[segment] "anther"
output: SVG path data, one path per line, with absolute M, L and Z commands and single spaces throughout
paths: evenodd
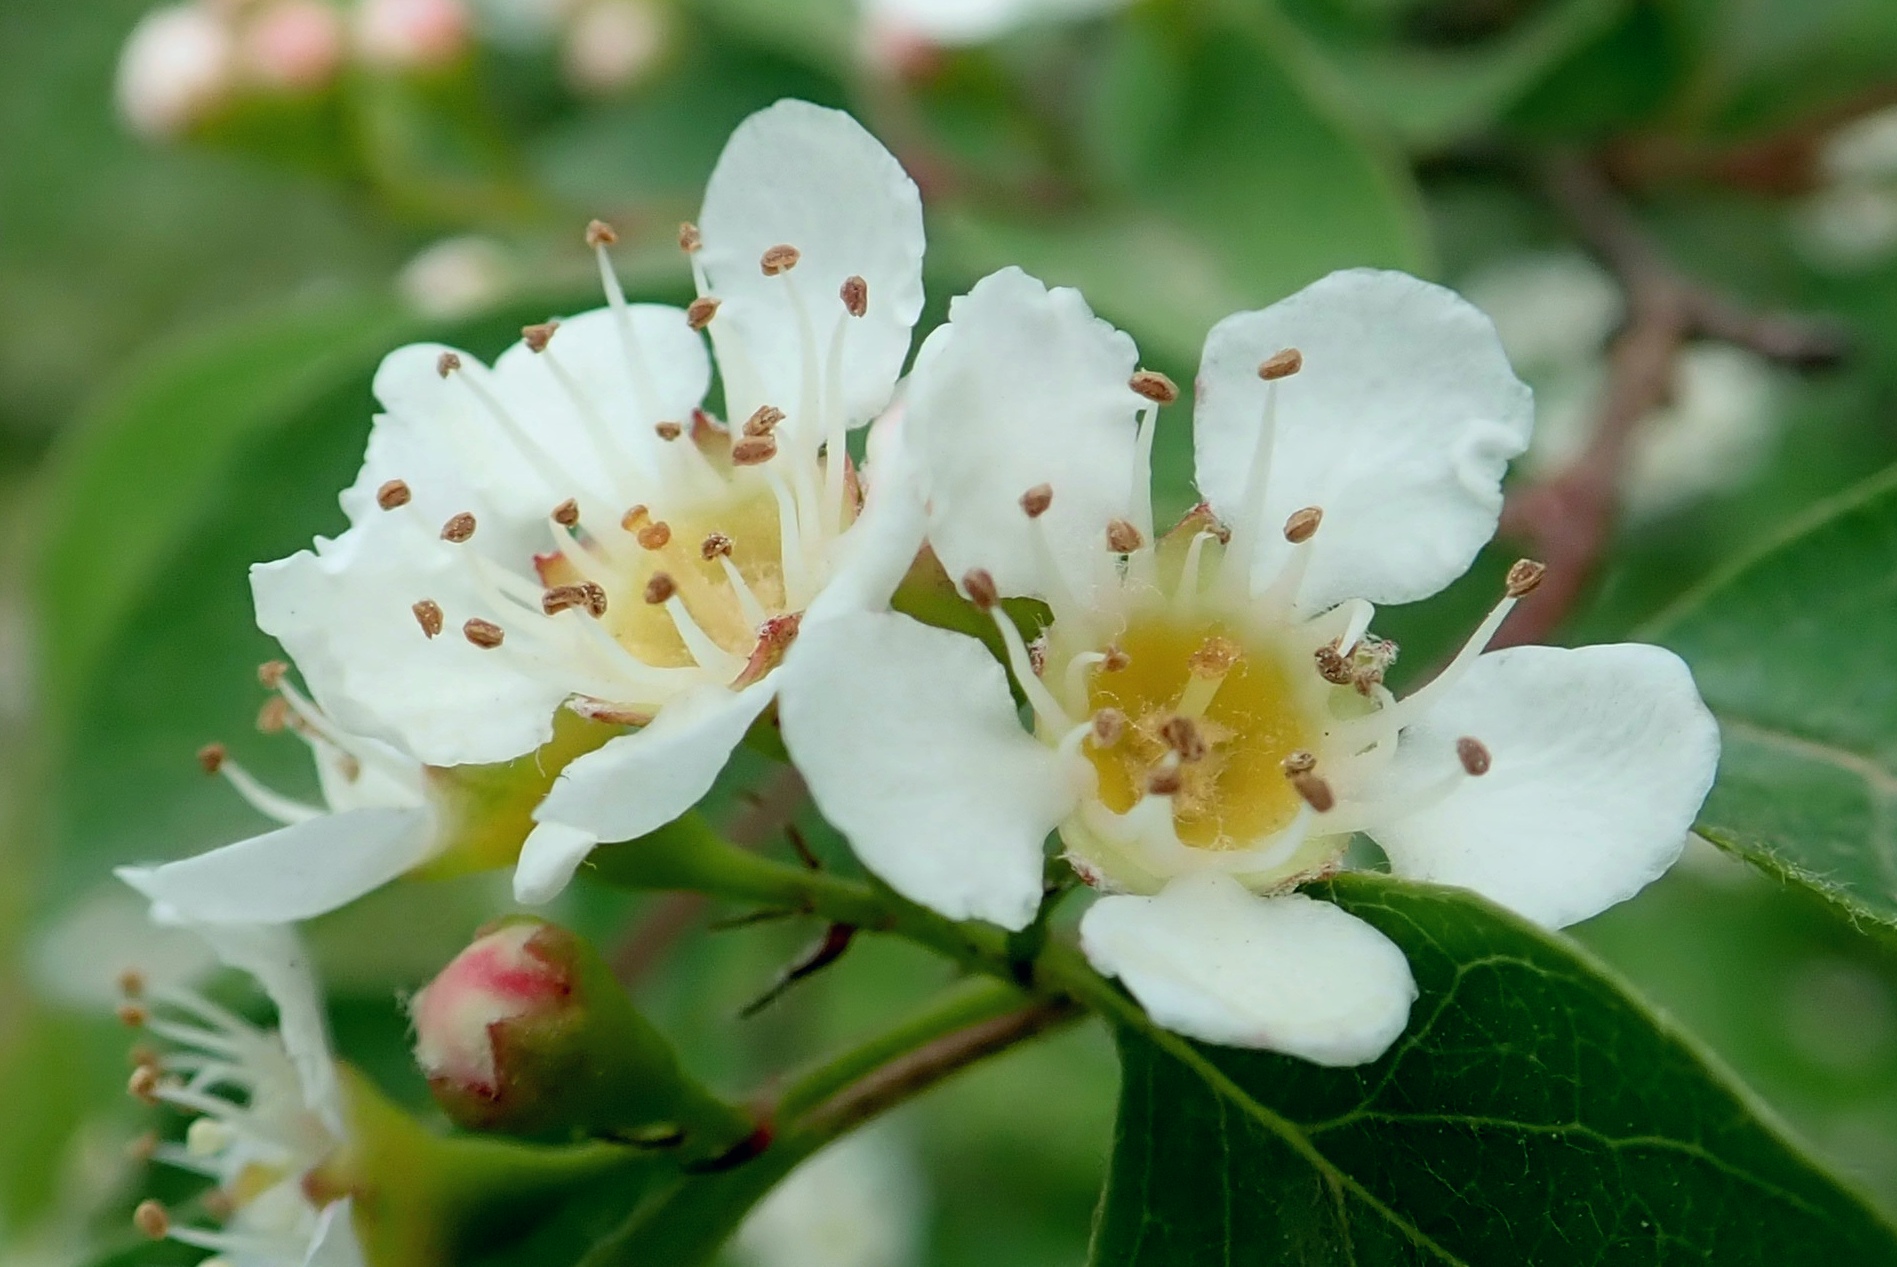
M 120 993 L 127 999 L 138 999 L 145 993 L 147 982 L 143 973 L 134 968 L 127 968 L 119 974 L 116 983 Z
M 1328 782 L 1314 772 L 1304 771 L 1287 775 L 1297 794 L 1317 813 L 1326 813 L 1335 807 L 1335 796 Z
M 156 1132 L 147 1132 L 129 1141 L 125 1147 L 126 1159 L 139 1164 L 151 1162 L 162 1142 Z
M 769 248 L 761 255 L 760 264 L 764 276 L 777 276 L 794 268 L 801 258 L 800 252 L 794 247 L 787 244 L 780 244 Z
M 1053 494 L 1050 484 L 1042 483 L 1027 490 L 1019 499 L 1019 504 L 1024 513 L 1031 519 L 1036 519 L 1046 512 L 1051 505 Z
M 644 599 L 648 604 L 657 605 L 665 603 L 677 593 L 677 584 L 668 573 L 658 572 L 650 578 L 644 590 Z
M 1164 797 L 1170 797 L 1179 793 L 1184 785 L 1183 774 L 1175 767 L 1168 766 L 1152 771 L 1148 777 L 1146 786 L 1147 794 Z
M 554 522 L 565 527 L 573 527 L 579 522 L 580 516 L 579 506 L 575 499 L 570 498 L 557 505 L 551 513 L 551 517 Z
M 1274 354 L 1261 363 L 1257 371 L 1260 378 L 1266 381 L 1274 381 L 1294 375 L 1300 371 L 1303 363 L 1301 352 L 1295 348 L 1286 348 Z
M 462 363 L 460 357 L 452 352 L 443 352 L 437 359 L 436 367 L 438 375 L 445 380 L 451 373 L 460 368 Z
M 1116 554 L 1130 554 L 1140 549 L 1144 544 L 1143 536 L 1135 525 L 1125 519 L 1115 519 L 1109 522 L 1106 533 L 1109 549 Z
M 676 421 L 662 421 L 654 425 L 654 430 L 660 439 L 668 442 L 678 440 L 683 433 L 683 427 L 681 423 Z
M 497 624 L 478 617 L 470 619 L 464 623 L 463 632 L 468 642 L 482 649 L 495 649 L 502 645 L 505 635 L 504 630 Z
M 1301 544 L 1311 539 L 1319 528 L 1324 514 L 1320 508 L 1312 506 L 1295 511 L 1285 522 L 1283 533 L 1286 540 L 1293 544 Z
M 1160 736 L 1183 763 L 1202 761 L 1208 753 L 1208 746 L 1198 726 L 1192 719 L 1182 716 L 1174 716 L 1166 721 L 1160 730 Z
M 424 599 L 413 604 L 411 609 L 426 637 L 432 639 L 442 632 L 444 625 L 444 614 L 442 608 L 432 600 Z
M 1129 387 L 1137 394 L 1146 399 L 1162 405 L 1174 403 L 1179 398 L 1179 388 L 1166 374 L 1143 369 L 1136 372 L 1129 381 Z
M 734 465 L 741 466 L 758 465 L 771 459 L 777 452 L 777 445 L 775 439 L 767 435 L 744 438 L 733 446 L 731 456 Z
M 1319 675 L 1334 685 L 1350 685 L 1354 679 L 1353 670 L 1348 657 L 1344 656 L 1334 643 L 1327 643 L 1317 648 L 1313 654 Z
M 592 605 L 586 583 L 553 586 L 542 593 L 541 604 L 543 613 L 552 616 L 573 608 L 586 608 L 590 610 Z
M 590 248 L 597 248 L 616 244 L 619 236 L 611 225 L 599 219 L 592 219 L 585 229 L 585 243 Z
M 441 539 L 457 544 L 464 543 L 472 537 L 476 529 L 476 519 L 470 512 L 460 512 L 449 518 L 443 526 L 440 533 Z
M 986 612 L 992 610 L 999 601 L 998 589 L 992 575 L 984 569 L 976 568 L 965 573 L 962 582 L 963 591 L 971 602 L 980 610 Z
M 689 254 L 697 252 L 702 246 L 702 236 L 699 229 L 694 223 L 687 221 L 680 224 L 678 232 L 678 244 L 681 250 Z
M 207 775 L 216 775 L 221 769 L 228 755 L 225 744 L 213 742 L 203 746 L 196 752 L 196 760 Z
M 1131 664 L 1131 656 L 1116 645 L 1110 645 L 1104 650 L 1103 657 L 1098 666 L 1099 672 L 1112 673 L 1123 671 Z
M 1492 762 L 1491 754 L 1484 744 L 1472 737 L 1465 736 L 1456 741 L 1456 753 L 1464 771 L 1471 776 L 1480 777 L 1490 770 Z
M 868 293 L 867 282 L 862 276 L 852 275 L 843 282 L 839 290 L 839 296 L 847 312 L 853 317 L 862 317 L 867 313 Z
M 142 1063 L 136 1067 L 128 1078 L 127 1093 L 146 1104 L 157 1104 L 156 1093 L 160 1085 L 161 1077 L 159 1070 L 154 1064 Z
M 170 1232 L 170 1217 L 164 1205 L 154 1199 L 147 1199 L 137 1206 L 133 1215 L 133 1224 L 139 1232 L 154 1240 L 163 1240 Z
M 255 720 L 255 727 L 262 734 L 271 735 L 281 733 L 290 722 L 290 714 L 288 702 L 281 695 L 273 695 L 261 706 Z
M 1119 742 L 1127 728 L 1127 719 L 1124 713 L 1117 709 L 1108 707 L 1099 709 L 1093 714 L 1091 735 L 1096 746 L 1103 748 L 1111 747 Z
M 728 536 L 719 532 L 713 532 L 705 537 L 701 544 L 701 556 L 707 561 L 722 557 L 729 557 L 733 550 L 733 540 Z
M 115 1013 L 118 1020 L 127 1027 L 136 1029 L 144 1027 L 150 1021 L 150 1015 L 145 1007 L 137 1003 L 128 1001 L 119 1005 Z
M 1545 564 L 1530 559 L 1522 559 L 1513 564 L 1508 571 L 1505 582 L 1506 597 L 1518 599 L 1531 593 L 1541 584 L 1546 572 Z
M 630 533 L 636 533 L 641 526 L 649 520 L 649 509 L 643 504 L 636 504 L 625 511 L 621 518 L 620 526 L 623 531 Z
M 411 488 L 402 479 L 392 479 L 383 483 L 377 490 L 376 499 L 378 506 L 385 511 L 393 510 L 408 504 L 412 498 Z
M 669 544 L 673 532 L 666 521 L 656 521 L 639 528 L 635 535 L 638 544 L 648 550 L 659 550 Z
M 283 660 L 270 660 L 258 665 L 257 676 L 260 684 L 268 689 L 275 690 L 282 684 L 289 670 L 289 665 Z
M 1242 656 L 1242 649 L 1230 640 L 1218 635 L 1211 635 L 1190 656 L 1188 661 L 1190 669 L 1195 675 L 1203 677 L 1221 677 L 1231 669 Z
M 1300 749 L 1289 753 L 1281 762 L 1281 767 L 1287 776 L 1308 773 L 1315 768 L 1316 760 L 1315 755 L 1308 750 Z
M 771 435 L 786 416 L 783 410 L 771 405 L 762 405 L 743 424 L 742 432 L 747 437 L 759 437 Z
M 715 316 L 722 303 L 716 297 L 702 296 L 691 302 L 686 311 L 687 323 L 691 330 L 700 331 L 706 328 Z
M 525 326 L 521 332 L 523 341 L 530 351 L 537 354 L 544 352 L 554 334 L 559 327 L 559 321 L 550 320 L 546 322 Z

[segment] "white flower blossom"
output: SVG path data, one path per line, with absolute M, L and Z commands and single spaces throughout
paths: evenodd
M 126 1014 L 168 1046 L 139 1065 L 132 1078 L 133 1093 L 195 1116 L 182 1143 L 159 1144 L 153 1158 L 212 1179 L 221 1228 L 182 1223 L 153 1202 L 140 1207 L 137 1220 L 144 1231 L 212 1252 L 226 1267 L 360 1267 L 365 1260 L 352 1225 L 349 1199 L 314 1205 L 302 1180 L 346 1140 L 346 1112 L 316 984 L 294 933 L 288 928 L 195 923 L 155 901 L 152 916 L 160 924 L 179 924 L 202 936 L 224 962 L 258 979 L 278 1011 L 278 1030 L 263 1030 L 194 992 L 131 982 Z
M 866 502 L 846 454 L 846 435 L 888 404 L 922 303 L 920 195 L 898 163 L 846 114 L 785 100 L 740 125 L 712 174 L 699 224 L 680 230 L 701 295 L 689 310 L 626 302 L 609 262 L 610 228 L 592 226 L 608 306 L 533 328 L 490 369 L 466 353 L 430 344 L 402 348 L 384 361 L 374 384 L 381 406 L 360 477 L 341 499 L 351 525 L 340 537 L 252 571 L 259 623 L 289 650 L 327 716 L 433 767 L 506 761 L 545 744 L 562 705 L 591 718 L 640 728 L 569 764 L 540 808 L 515 875 L 520 899 L 541 902 L 559 891 L 595 843 L 644 835 L 695 805 L 780 687 L 779 659 L 806 611 L 889 592 L 921 542 L 920 508 L 896 479 L 877 480 Z M 701 328 L 715 347 L 730 428 L 700 410 L 712 375 Z
M 126 121 L 139 133 L 157 139 L 175 139 L 219 111 L 233 93 L 237 45 L 231 23 L 211 6 L 197 3 L 167 5 L 144 14 L 129 36 L 119 59 L 116 87 L 117 102 Z
M 1395 648 L 1369 634 L 1373 605 L 1424 599 L 1460 575 L 1495 530 L 1505 467 L 1528 443 L 1532 405 L 1484 316 L 1451 292 L 1398 273 L 1338 272 L 1275 306 L 1222 321 L 1205 344 L 1194 429 L 1201 508 L 1156 540 L 1149 481 L 1158 405 L 1177 389 L 1137 368 L 1132 340 L 1093 316 L 1079 295 L 1007 269 L 980 282 L 924 346 L 907 392 L 904 428 L 930 498 L 930 540 L 946 568 L 991 615 L 1033 722 L 1023 730 L 1003 670 L 975 640 L 883 611 L 810 622 L 791 653 L 781 707 L 786 738 L 821 807 L 871 869 L 900 892 L 945 914 L 1023 928 L 1041 903 L 1043 840 L 1056 829 L 1078 874 L 1105 893 L 1081 921 L 1082 947 L 1098 969 L 1119 977 L 1159 1023 L 1201 1040 L 1274 1049 L 1335 1066 L 1373 1060 L 1400 1034 L 1416 990 L 1401 952 L 1365 922 L 1290 889 L 1338 868 L 1355 833 L 1374 837 L 1397 875 L 1470 888 L 1546 926 L 1568 925 L 1632 895 L 1672 864 L 1713 778 L 1718 732 L 1682 661 L 1642 645 L 1484 650 L 1538 568 L 1518 563 L 1504 598 L 1436 678 L 1399 701 L 1382 682 Z M 1008 594 L 1042 599 L 1053 619 L 1032 651 L 995 601 Z
M 924 1180 L 913 1151 L 893 1128 L 886 1125 L 850 1133 L 800 1164 L 746 1219 L 732 1240 L 737 1259 L 751 1267 L 914 1267 L 922 1262 L 926 1210 Z
M 943 46 L 971 45 L 992 41 L 1018 29 L 1042 22 L 1070 21 L 1101 15 L 1125 6 L 1130 0 L 862 0 L 866 22 L 874 38 L 912 39 Z

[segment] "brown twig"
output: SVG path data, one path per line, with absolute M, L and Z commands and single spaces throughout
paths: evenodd
M 1643 419 L 1669 401 L 1680 351 L 1694 338 L 1718 338 L 1798 369 L 1833 365 L 1846 353 L 1846 333 L 1833 322 L 1786 313 L 1760 314 L 1677 270 L 1632 214 L 1596 163 L 1567 154 L 1547 160 L 1538 172 L 1546 197 L 1566 215 L 1583 243 L 1612 271 L 1626 295 L 1627 321 L 1608 352 L 1608 380 L 1589 445 L 1567 469 L 1512 494 L 1502 516 L 1503 533 L 1529 542 L 1548 570 L 1545 582 L 1521 606 L 1494 642 L 1496 646 L 1542 641 L 1571 613 L 1596 571 L 1618 516 L 1620 476 L 1632 441 Z

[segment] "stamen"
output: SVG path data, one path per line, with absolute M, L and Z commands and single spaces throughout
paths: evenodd
M 657 572 L 649 579 L 643 593 L 644 601 L 654 605 L 665 603 L 675 595 L 677 590 L 676 582 L 668 573 Z
M 1051 505 L 1053 494 L 1050 484 L 1042 483 L 1031 488 L 1020 497 L 1019 503 L 1024 513 L 1031 519 L 1037 519 L 1048 510 Z
M 991 574 L 984 569 L 977 568 L 969 570 L 963 577 L 962 589 L 970 601 L 982 612 L 989 612 L 997 606 L 999 599 L 996 584 Z
M 1492 762 L 1491 754 L 1484 744 L 1472 737 L 1461 737 L 1456 742 L 1456 752 L 1460 763 L 1466 773 L 1473 777 L 1480 777 L 1490 770 Z
M 545 615 L 552 616 L 567 610 L 576 609 L 584 610 L 596 618 L 603 616 L 607 609 L 607 594 L 602 586 L 590 581 L 576 584 L 568 584 L 550 588 L 542 595 L 542 609 Z
M 196 760 L 207 775 L 214 775 L 218 774 L 227 758 L 227 750 L 224 744 L 214 742 L 203 746 L 196 752 Z
M 654 431 L 661 440 L 669 442 L 679 439 L 683 432 L 682 424 L 676 421 L 662 421 L 654 425 Z
M 505 637 L 505 631 L 497 624 L 481 618 L 471 618 L 463 624 L 463 632 L 467 641 L 479 648 L 490 650 L 501 646 Z
M 411 609 L 426 637 L 432 639 L 440 634 L 444 627 L 444 612 L 437 602 L 425 598 L 413 604 Z
M 688 254 L 697 253 L 702 247 L 702 236 L 699 229 L 694 223 L 687 221 L 680 224 L 678 232 L 678 244 L 681 250 Z
M 376 499 L 378 506 L 385 511 L 393 510 L 408 504 L 412 498 L 411 488 L 401 479 L 392 479 L 383 483 L 377 490 Z
M 769 618 L 768 613 L 747 584 L 737 566 L 730 557 L 729 546 L 722 552 L 710 554 L 705 557 L 717 559 L 739 604 L 741 614 L 748 625 L 754 629 L 764 624 Z
M 1317 648 L 1313 654 L 1318 673 L 1326 681 L 1336 685 L 1350 685 L 1353 680 L 1352 668 L 1347 657 L 1342 654 L 1334 643 L 1327 643 Z
M 867 314 L 868 290 L 866 279 L 857 275 L 852 275 L 843 282 L 839 290 L 839 297 L 850 316 L 860 318 Z
M 1208 541 L 1216 539 L 1217 534 L 1211 531 L 1201 531 L 1194 534 L 1188 545 L 1172 603 L 1175 612 L 1185 615 L 1193 611 L 1201 592 L 1200 576 L 1204 549 Z
M 259 665 L 257 672 L 259 683 L 268 689 L 275 690 L 281 685 L 290 670 L 287 662 L 280 660 L 270 660 Z
M 1115 519 L 1109 522 L 1106 533 L 1107 540 L 1110 551 L 1117 554 L 1130 554 L 1140 549 L 1144 543 L 1144 537 L 1135 525 L 1125 519 Z
M 1505 579 L 1505 594 L 1510 598 L 1519 599 L 1533 592 L 1541 583 L 1546 573 L 1546 564 L 1523 558 L 1512 565 Z
M 118 1006 L 115 1013 L 118 1020 L 129 1028 L 137 1029 L 146 1025 L 150 1018 L 145 1008 L 134 1002 L 125 1002 Z
M 474 534 L 477 526 L 475 516 L 468 512 L 461 512 L 452 516 L 442 527 L 440 534 L 441 539 L 455 544 L 466 543 Z
M 1188 662 L 1191 673 L 1175 708 L 1176 714 L 1195 719 L 1203 716 L 1229 672 L 1242 657 L 1242 649 L 1228 639 L 1218 635 L 1211 635 L 1189 657 Z
M 1104 650 L 1104 657 L 1099 664 L 1100 671 L 1104 673 L 1117 673 L 1129 667 L 1131 663 L 1130 655 L 1117 646 L 1111 644 Z
M 702 331 L 708 326 L 715 316 L 721 305 L 721 300 L 711 296 L 700 296 L 688 306 L 686 314 L 688 327 L 694 331 Z
M 444 352 L 438 356 L 436 367 L 439 377 L 445 379 L 453 372 L 461 368 L 462 362 L 459 356 L 452 352 Z
M 1208 752 L 1208 745 L 1196 722 L 1188 717 L 1181 715 L 1169 718 L 1160 728 L 1160 736 L 1183 763 L 1193 763 L 1203 760 Z
M 639 528 L 634 537 L 641 547 L 650 551 L 662 550 L 672 539 L 672 530 L 666 521 L 656 521 Z
M 1109 748 L 1119 743 L 1127 728 L 1128 721 L 1124 713 L 1116 708 L 1101 708 L 1093 714 L 1091 726 L 1091 739 L 1096 747 Z
M 127 968 L 119 974 L 116 983 L 120 993 L 128 999 L 138 999 L 144 995 L 147 983 L 144 974 L 135 968 Z
M 1149 795 L 1161 797 L 1170 797 L 1179 793 L 1184 787 L 1184 777 L 1178 766 L 1176 756 L 1169 754 L 1160 766 L 1150 773 L 1147 780 L 1146 790 Z
M 1021 689 L 1038 718 L 1051 730 L 1064 733 L 1073 727 L 1074 721 L 1049 690 L 1037 671 L 1035 658 L 1029 651 L 1019 630 L 997 600 L 992 577 L 981 571 L 979 576 L 985 579 L 987 604 L 977 599 L 977 606 L 987 611 L 995 623 L 1008 653 L 1008 662 Z M 965 590 L 976 572 L 963 579 Z
M 1289 781 L 1297 793 L 1314 812 L 1321 814 L 1330 812 L 1336 805 L 1335 795 L 1328 782 L 1314 772 L 1305 771 L 1287 774 Z
M 1397 705 L 1399 725 L 1407 726 L 1420 717 L 1434 699 L 1446 691 L 1465 674 L 1483 652 L 1519 600 L 1538 586 L 1545 575 L 1546 567 L 1539 562 L 1523 559 L 1511 566 L 1505 584 L 1504 595 L 1472 634 L 1450 663 L 1432 680 L 1412 693 Z
M 1087 698 L 1086 680 L 1089 673 L 1099 666 L 1103 666 L 1108 658 L 1104 652 L 1081 652 L 1071 657 L 1063 677 L 1063 685 L 1066 698 L 1070 701 L 1077 701 L 1084 709 Z
M 578 524 L 580 517 L 579 505 L 575 499 L 569 498 L 559 505 L 552 511 L 550 516 L 554 522 L 564 527 L 572 528 Z
M 701 556 L 707 561 L 721 557 L 729 557 L 732 553 L 734 544 L 731 538 L 723 533 L 714 531 L 705 537 L 700 546 Z
M 1301 352 L 1295 348 L 1286 348 L 1266 359 L 1258 368 L 1258 376 L 1267 382 L 1274 381 L 1296 374 L 1301 370 L 1303 362 Z
M 775 456 L 778 450 L 776 441 L 768 435 L 745 438 L 733 446 L 731 456 L 733 464 L 737 466 L 756 466 L 768 461 Z
M 1303 508 L 1295 512 L 1287 519 L 1283 531 L 1286 540 L 1293 544 L 1303 544 L 1313 537 L 1322 521 L 1323 513 L 1320 508 L 1313 506 Z
M 155 1105 L 159 1102 L 157 1094 L 161 1079 L 160 1071 L 155 1066 L 148 1064 L 141 1064 L 136 1067 L 128 1078 L 127 1087 L 128 1094 L 146 1104 Z
M 587 226 L 585 232 L 585 242 L 588 247 L 595 249 L 616 244 L 618 240 L 618 235 L 611 225 L 599 219 L 593 219 Z
M 546 322 L 525 326 L 521 331 L 523 341 L 530 351 L 537 354 L 544 352 L 560 324 L 557 320 L 550 320 Z
M 1227 551 L 1222 561 L 1221 580 L 1228 589 L 1242 594 L 1250 592 L 1253 555 L 1261 528 L 1258 522 L 1268 488 L 1275 446 L 1278 392 L 1275 387 L 1267 387 L 1258 433 L 1254 439 L 1242 495 Z M 1259 376 L 1266 377 L 1262 366 Z
M 676 592 L 676 587 L 669 576 L 664 578 L 674 591 L 663 600 L 663 604 L 688 652 L 702 669 L 714 673 L 727 680 L 734 678 L 746 667 L 745 659 L 724 650 L 697 624 Z M 648 584 L 647 600 L 652 601 L 653 588 Z M 665 574 L 655 574 L 654 581 Z
M 1129 386 L 1135 393 L 1148 400 L 1160 405 L 1173 404 L 1179 397 L 1179 388 L 1167 375 L 1156 371 L 1141 369 L 1135 373 L 1129 381 Z
M 791 270 L 797 265 L 801 257 L 800 252 L 794 247 L 787 244 L 780 244 L 771 247 L 764 251 L 760 259 L 760 266 L 764 275 L 768 277 L 778 276 Z
M 784 411 L 772 405 L 762 405 L 743 423 L 742 434 L 747 437 L 764 437 L 772 435 L 776 428 L 786 417 Z
M 156 1200 L 148 1199 L 137 1205 L 133 1215 L 133 1223 L 137 1230 L 153 1240 L 164 1240 L 171 1231 L 171 1221 L 166 1207 Z
M 617 234 L 597 220 L 593 225 L 605 229 L 604 233 L 596 233 L 590 225 L 586 240 L 594 249 L 602 286 L 615 319 L 626 364 L 642 412 L 649 418 L 660 412 L 649 365 L 635 332 L 626 298 L 607 248 L 617 242 Z

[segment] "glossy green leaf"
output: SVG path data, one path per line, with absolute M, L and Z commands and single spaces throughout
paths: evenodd
M 1699 820 L 1698 831 L 1774 874 L 1813 888 L 1856 918 L 1897 926 L 1897 469 L 1821 506 L 1782 538 L 1709 582 L 1662 616 L 1645 633 L 1682 653 L 1722 726 L 1723 751 L 1719 778 Z
M 1897 1261 L 1897 1231 L 1812 1163 L 1678 1031 L 1646 1010 L 1586 953 L 1466 895 L 1359 874 L 1334 881 L 1331 897 L 1393 938 L 1409 956 L 1421 993 L 1404 1037 L 1375 1064 L 1336 1071 L 1273 1055 L 1201 1046 L 1155 1031 L 1122 1033 L 1123 1092 L 1115 1157 L 1096 1231 L 1094 1267 L 1197 1267 L 1201 1264 L 1421 1264 L 1716 1263 L 1829 1264 Z

